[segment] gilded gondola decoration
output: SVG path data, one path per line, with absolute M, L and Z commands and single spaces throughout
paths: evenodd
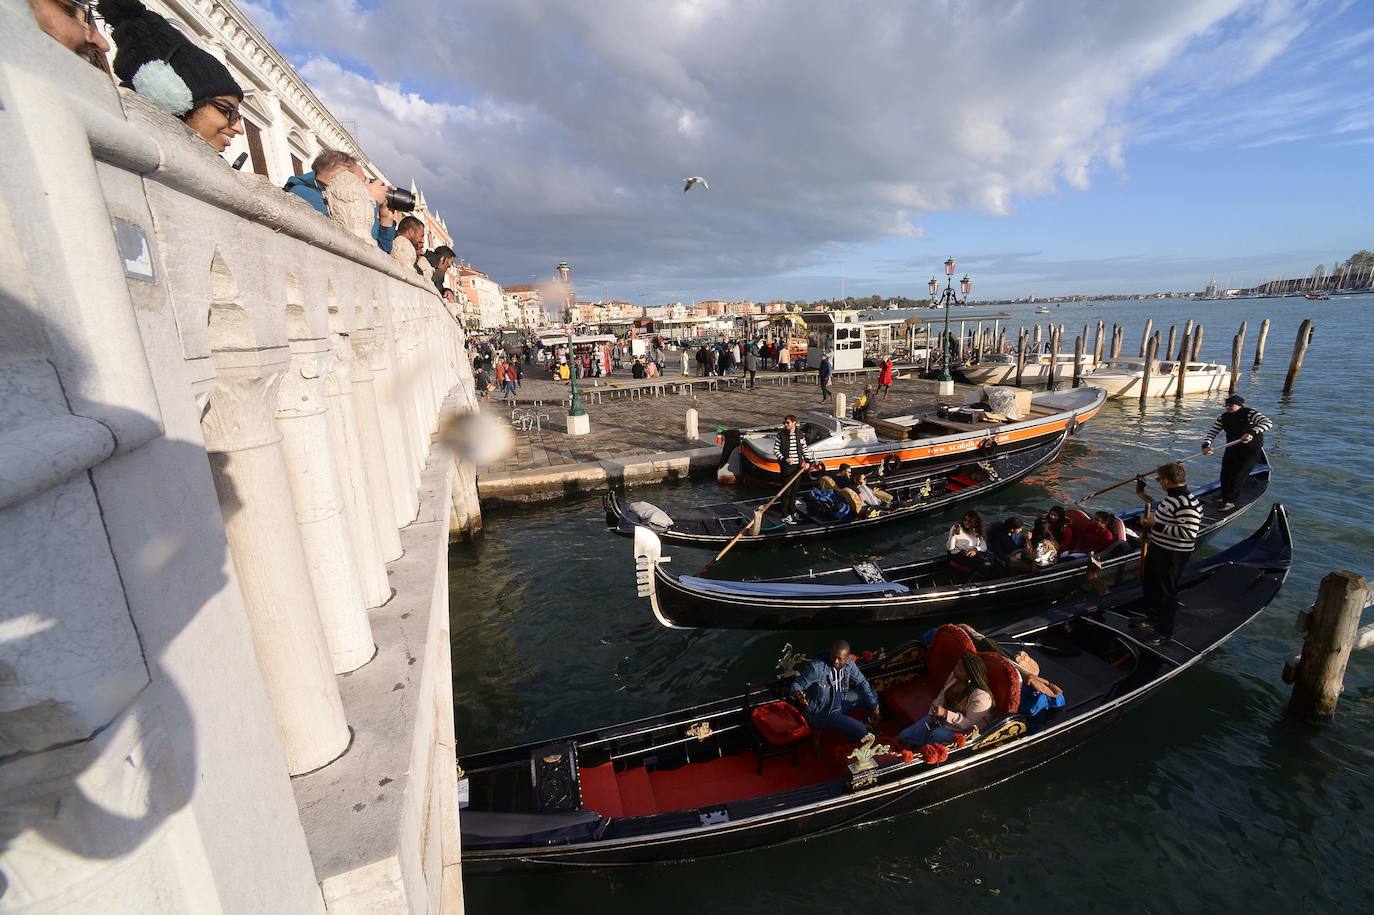
M 708 721 L 700 721 L 688 727 L 685 732 L 688 737 L 694 738 L 702 743 L 714 733 Z
M 1024 735 L 1028 730 L 1026 720 L 1019 718 L 1009 718 L 985 735 L 981 739 L 976 741 L 980 748 L 990 747 Z

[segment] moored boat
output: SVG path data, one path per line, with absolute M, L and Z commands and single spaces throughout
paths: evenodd
M 1182 363 L 1184 371 L 1180 372 L 1180 361 L 1156 360 L 1151 365 L 1147 397 L 1175 396 L 1182 375 L 1183 391 L 1184 395 L 1214 393 L 1229 390 L 1232 372 L 1221 364 L 1189 361 Z M 1106 362 L 1083 377 L 1084 383 L 1103 388 L 1109 397 L 1139 397 L 1145 374 L 1146 360 L 1140 357 L 1119 357 Z
M 663 566 L 658 536 L 643 526 L 635 534 L 635 561 L 641 596 L 646 597 L 658 622 L 669 628 L 804 629 L 843 629 L 853 625 L 906 624 L 916 621 L 974 617 L 978 613 L 1041 607 L 1081 592 L 1088 570 L 1087 557 L 1065 559 L 1035 572 L 977 576 L 944 555 L 903 563 L 861 562 L 842 568 L 758 581 L 735 581 L 674 574 Z M 1143 508 L 1118 513 L 1115 545 L 1097 556 L 1103 567 L 1097 574 L 1099 583 L 1113 590 L 1137 579 L 1140 562 L 1139 521 Z M 1222 513 L 1218 501 L 1218 481 L 1194 489 L 1205 511 L 1197 544 L 1204 544 L 1265 495 L 1272 472 L 1263 456 L 1242 487 L 1235 509 Z
M 1023 364 L 1020 387 L 1036 387 L 1049 383 L 1051 364 L 1055 369 L 1054 375 L 1057 382 L 1067 382 L 1073 378 L 1075 359 L 1074 353 L 1060 353 L 1056 358 L 1047 352 L 1029 354 Z M 1017 384 L 1017 354 L 997 353 L 983 356 L 979 363 L 963 366 L 959 371 L 972 384 Z M 1096 366 L 1091 352 L 1078 357 L 1081 374 L 1085 376 Z
M 991 422 L 957 405 L 940 411 L 885 418 L 868 423 L 808 413 L 799 425 L 815 461 L 834 471 L 844 462 L 859 468 L 887 467 L 890 473 L 910 473 L 961 455 L 971 457 L 990 448 L 1026 445 L 1052 438 L 1064 429 L 1071 433 L 1097 414 L 1106 398 L 1105 391 L 1088 387 L 1055 392 L 1040 392 L 1032 396 L 1026 418 Z M 738 452 L 740 473 L 748 478 L 781 483 L 780 466 L 775 457 L 776 430 L 747 432 L 741 437 Z
M 898 731 L 925 713 L 959 656 L 977 647 L 959 626 L 939 627 L 927 646 L 916 642 L 861 665 L 882 700 L 878 742 L 855 753 L 835 735 L 815 734 L 787 701 L 788 679 L 689 708 L 548 740 L 462 757 L 459 793 L 462 857 L 467 874 L 502 873 L 674 861 L 743 851 L 832 832 L 946 802 L 1049 762 L 1091 737 L 1205 657 L 1261 611 L 1280 591 L 1291 563 L 1291 539 L 1284 510 L 1276 504 L 1260 531 L 1208 562 L 1188 567 L 1179 585 L 1183 602 L 1172 638 L 1158 644 L 1142 641 L 1128 625 L 1145 606 L 1139 587 L 1068 605 L 985 633 L 1000 650 L 980 652 L 989 670 L 995 717 L 985 729 L 932 753 L 899 754 L 890 748 Z M 1025 649 L 1045 679 L 1062 688 L 1063 705 L 1038 711 L 1022 688 L 1021 670 L 1003 652 Z
M 1016 483 L 1055 458 L 1067 437 L 1067 429 L 1024 445 L 984 447 L 973 455 L 960 455 L 914 473 L 875 480 L 871 483 L 893 497 L 892 507 L 860 517 L 847 510 L 839 517 L 808 510 L 807 497 L 794 498 L 791 504 L 775 503 L 762 514 L 757 532 L 744 534 L 737 546 L 745 547 L 845 535 L 905 521 L 943 510 L 953 504 L 981 497 Z M 721 503 L 670 515 L 647 503 L 627 503 L 613 491 L 603 497 L 609 531 L 631 537 L 638 528 L 666 516 L 670 523 L 660 521 L 653 529 L 661 539 L 690 546 L 721 547 L 754 523 L 755 513 L 771 500 L 761 499 Z M 811 487 L 800 485 L 794 492 L 805 493 Z

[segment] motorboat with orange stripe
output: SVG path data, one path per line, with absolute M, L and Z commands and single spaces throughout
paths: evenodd
M 989 456 L 1002 448 L 1028 446 L 1066 431 L 1071 434 L 1099 412 L 1108 394 L 1095 386 L 1059 391 L 1031 394 L 1024 418 L 991 420 L 974 405 L 947 405 L 927 413 L 877 419 L 864 422 L 811 412 L 800 417 L 799 429 L 814 460 L 832 471 L 844 463 L 856 468 L 882 466 L 888 474 L 916 472 L 928 464 L 946 461 L 954 455 Z M 735 457 L 742 476 L 763 481 L 781 481 L 780 466 L 775 456 L 776 430 L 744 432 Z

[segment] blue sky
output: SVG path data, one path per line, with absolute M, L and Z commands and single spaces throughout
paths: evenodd
M 1374 3 L 1328 0 L 1205 0 L 1005 2 L 850 3 L 603 0 L 479 0 L 422 8 L 389 0 L 326 0 L 305 4 L 240 2 L 397 184 L 416 179 L 456 236 L 459 253 L 503 283 L 527 282 L 566 257 L 583 292 L 632 299 L 824 297 L 848 294 L 918 295 L 946 256 L 956 256 L 982 296 L 1201 289 L 1210 278 L 1243 286 L 1282 274 L 1302 274 L 1374 243 Z M 681 177 L 705 174 L 712 189 L 681 194 Z

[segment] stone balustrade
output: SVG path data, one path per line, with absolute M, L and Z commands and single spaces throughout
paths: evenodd
M 354 912 L 460 909 L 445 555 L 449 512 L 479 526 L 473 470 L 430 446 L 442 409 L 474 409 L 462 330 L 429 284 L 256 176 L 233 171 L 197 137 L 40 33 L 24 0 L 0 0 L 0 185 L 0 764 L 0 898 L 13 910 Z M 372 807 L 361 830 L 351 794 L 365 790 Z

